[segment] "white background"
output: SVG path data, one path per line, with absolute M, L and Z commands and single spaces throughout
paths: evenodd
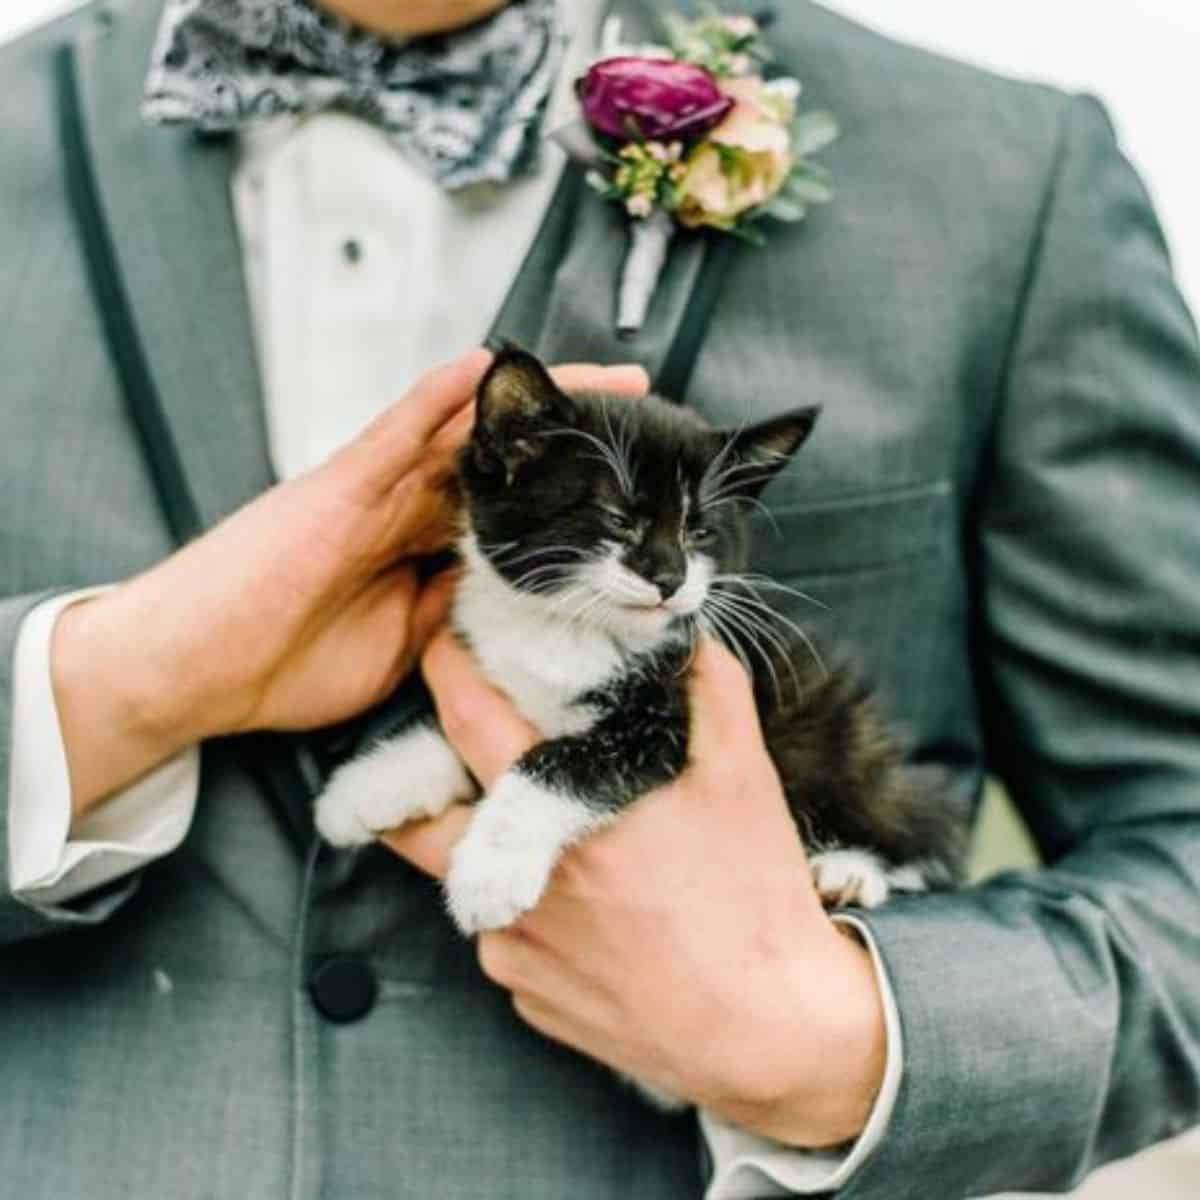
M 1200 307 L 1200 106 L 1200 5 L 1196 0 L 827 0 L 829 6 L 893 35 L 1000 71 L 1099 94 L 1110 106 L 1128 151 L 1150 184 L 1172 244 L 1180 277 L 1195 306 Z M 0 41 L 72 5 L 71 0 L 0 0 Z

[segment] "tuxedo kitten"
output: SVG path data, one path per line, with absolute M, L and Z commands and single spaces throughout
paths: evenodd
M 818 410 L 806 407 L 733 432 L 713 430 L 695 413 L 653 397 L 642 400 L 561 392 L 535 357 L 512 348 L 500 352 L 478 389 L 476 426 L 459 462 L 466 521 L 452 622 L 490 678 L 545 735 L 479 800 L 467 832 L 454 852 L 445 887 L 450 914 L 465 934 L 506 926 L 537 903 L 564 848 L 613 821 L 638 797 L 678 777 L 688 763 L 687 671 L 697 633 L 710 632 L 730 645 L 751 670 L 765 738 L 808 852 L 817 887 L 826 904 L 878 905 L 891 889 L 948 884 L 957 877 L 964 830 L 939 792 L 902 768 L 899 751 L 877 716 L 865 689 L 842 671 L 827 672 L 796 627 L 777 622 L 743 575 L 747 558 L 746 508 L 810 435 Z M 317 804 L 317 825 L 327 840 L 341 847 L 369 842 L 380 831 L 474 798 L 477 786 L 432 721 L 411 728 L 338 769 Z

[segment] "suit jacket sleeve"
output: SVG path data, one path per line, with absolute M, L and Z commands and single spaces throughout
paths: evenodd
M 1096 1166 L 1181 1131 L 1200 1119 L 1200 361 L 1195 328 L 1174 284 L 1165 246 L 1145 191 L 1119 151 L 1104 110 L 1088 97 L 1066 103 L 1058 156 L 1027 278 L 988 462 L 966 536 L 975 577 L 976 671 L 993 771 L 1002 777 L 1042 849 L 1045 870 L 1001 876 L 971 891 L 899 902 L 863 917 L 874 933 L 898 996 L 906 1070 L 891 1125 L 878 1153 L 840 1194 L 852 1200 L 943 1200 L 1008 1191 L 1065 1191 Z

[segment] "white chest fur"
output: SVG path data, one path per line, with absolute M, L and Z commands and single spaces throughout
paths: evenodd
M 461 547 L 466 566 L 455 595 L 454 618 L 457 628 L 468 638 L 473 651 L 488 678 L 510 696 L 521 712 L 548 737 L 580 732 L 591 725 L 591 713 L 571 703 L 581 692 L 601 684 L 619 669 L 623 657 L 611 637 L 600 631 L 550 614 L 543 600 L 513 590 L 490 565 L 469 538 Z

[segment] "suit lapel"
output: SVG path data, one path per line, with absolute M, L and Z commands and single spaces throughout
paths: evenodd
M 187 130 L 145 126 L 139 115 L 141 88 L 160 6 L 143 2 L 124 11 L 106 35 L 83 37 L 74 47 L 65 69 L 72 71 L 80 112 L 81 152 L 89 156 L 100 215 L 126 297 L 132 331 L 141 347 L 146 374 L 201 526 L 205 528 L 273 482 L 262 412 L 261 394 L 229 188 L 233 151 L 230 139 L 200 139 Z

